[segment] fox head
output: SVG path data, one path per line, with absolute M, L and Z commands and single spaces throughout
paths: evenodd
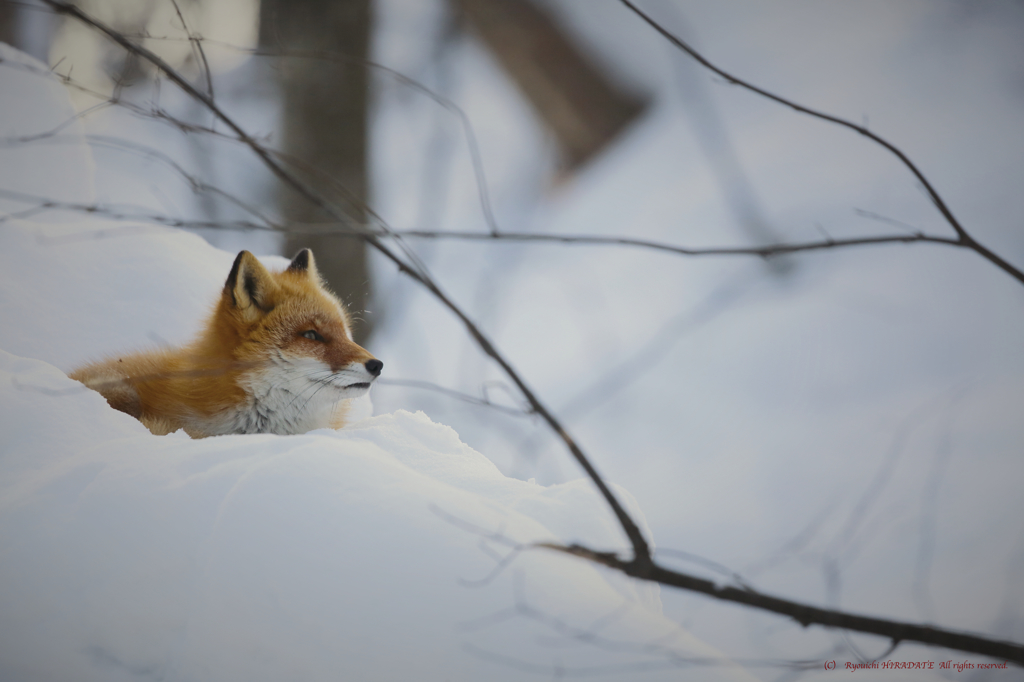
M 352 340 L 350 322 L 344 306 L 324 285 L 318 273 L 312 251 L 303 248 L 284 271 L 270 272 L 248 251 L 239 252 L 228 276 L 213 318 L 217 346 L 232 349 L 233 360 L 246 368 L 238 382 L 266 412 L 290 413 L 275 415 L 308 422 L 315 412 L 322 412 L 339 401 L 365 394 L 374 380 L 380 375 L 383 363 Z

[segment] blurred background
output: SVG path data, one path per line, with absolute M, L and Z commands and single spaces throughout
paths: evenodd
M 36 57 L 67 79 L 95 160 L 96 207 L 114 218 L 189 228 L 224 250 L 287 255 L 312 246 L 321 270 L 358 319 L 356 338 L 386 363 L 373 397 L 377 413 L 417 409 L 450 426 L 509 476 L 550 484 L 582 476 L 567 453 L 450 313 L 351 234 L 355 226 L 409 232 L 403 242 L 490 337 L 579 441 L 600 471 L 635 497 L 665 563 L 728 580 L 700 557 L 726 566 L 765 592 L 854 611 L 1024 640 L 1024 358 L 1024 286 L 970 251 L 919 244 L 827 250 L 776 258 L 686 257 L 650 249 L 473 238 L 495 232 L 619 236 L 686 246 L 741 246 L 908 233 L 953 234 L 910 173 L 890 153 L 858 136 L 728 85 L 697 65 L 616 0 L 84 0 L 78 5 L 163 57 L 345 214 L 341 224 L 285 188 L 202 106 L 97 33 L 29 1 L 0 3 L 0 39 Z M 896 144 L 918 165 L 975 238 L 1020 268 L 1024 263 L 1024 2 L 1009 1 L 646 1 L 637 4 L 720 67 L 786 98 L 862 124 Z M 731 656 L 792 660 L 836 654 L 872 659 L 888 642 L 800 628 L 776 618 L 663 589 L 664 611 Z M 905 644 L 894 658 L 936 655 Z M 60 207 L 39 205 L 38 213 L 59 218 Z M 60 145 L 60 130 L 34 144 Z

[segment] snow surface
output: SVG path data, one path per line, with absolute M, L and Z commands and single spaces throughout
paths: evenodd
M 232 436 L 193 440 L 181 432 L 159 438 L 63 373 L 89 358 L 123 349 L 182 341 L 193 333 L 220 287 L 234 257 L 183 231 L 83 220 L 55 224 L 7 219 L 0 232 L 0 680 L 67 680 L 513 680 L 551 673 L 563 665 L 600 671 L 629 671 L 653 641 L 669 656 L 709 660 L 701 679 L 749 679 L 745 673 L 661 614 L 659 590 L 550 551 L 526 549 L 495 573 L 509 548 L 468 528 L 518 541 L 582 541 L 600 549 L 622 547 L 622 534 L 587 480 L 548 486 L 509 478 L 445 426 L 403 410 L 366 419 L 341 431 L 321 430 L 301 436 Z M 4 98 L 1 119 L 21 136 L 68 115 L 69 106 L 53 99 L 52 80 L 19 73 L 18 114 Z M 54 164 L 38 158 L 38 179 L 23 191 L 43 192 L 89 174 L 83 155 Z M 644 679 L 675 679 L 679 668 L 669 663 Z M 626 490 L 616 489 L 646 531 L 641 511 Z M 3 58 L 32 63 L 4 48 Z M 0 92 L 12 75 L 1 69 Z M 48 116 L 25 120 L 37 108 Z
M 722 563 L 762 590 L 809 603 L 1024 641 L 1024 458 L 1024 287 L 972 253 L 938 246 L 912 245 L 811 253 L 793 258 L 784 277 L 752 259 L 687 259 L 638 249 L 411 239 L 408 244 L 566 424 L 602 473 L 636 495 L 663 562 L 725 580 L 693 555 Z M 470 32 L 449 33 L 446 0 L 376 0 L 373 58 L 453 99 L 466 113 L 477 135 L 497 220 L 502 229 L 633 236 L 682 245 L 748 245 L 764 241 L 745 228 L 706 139 L 709 121 L 719 123 L 750 186 L 749 205 L 780 240 L 799 241 L 915 230 L 951 234 L 904 167 L 856 134 L 808 119 L 708 76 L 614 0 L 541 0 L 624 84 L 650 98 L 648 111 L 605 154 L 571 177 L 558 176 L 553 142 L 505 74 Z M 1023 9 L 1016 3 L 862 0 L 816 3 L 799 0 L 644 0 L 643 7 L 722 66 L 775 92 L 867 125 L 908 152 L 979 240 L 1017 265 L 1024 263 L 1024 170 Z M 61 237 L 61 225 L 26 225 L 5 238 L 0 279 L 16 283 L 0 308 L 5 350 L 65 369 L 116 349 L 180 341 L 191 335 L 234 252 L 274 253 L 277 235 L 219 229 L 201 233 L 226 254 L 174 233 L 125 221 L 92 224 L 103 238 Z M 110 107 L 84 113 L 97 203 L 129 213 L 221 221 L 253 218 L 235 204 L 195 190 L 169 161 L 273 216 L 276 186 L 245 149 L 225 139 L 185 133 L 166 122 Z M 371 149 L 373 208 L 397 229 L 486 230 L 465 141 L 455 115 L 385 74 L 376 71 Z M 374 335 L 366 346 L 386 363 L 385 379 L 421 380 L 515 406 L 516 394 L 450 315 L 382 259 L 372 263 Z M 872 659 L 890 646 L 881 638 L 835 633 L 666 588 L 660 594 L 664 615 L 731 656 L 770 663 L 750 670 L 765 681 L 786 677 L 771 661 Z M 512 478 L 567 485 L 579 472 L 544 425 L 415 387 L 381 381 L 372 392 L 377 412 L 424 411 Z M 215 76 L 218 101 L 253 135 L 277 145 L 272 61 L 255 59 Z M 489 649 L 530 661 L 540 677 L 596 671 L 564 655 L 566 639 L 519 640 Z M 98 84 L 115 52 L 80 54 L 66 31 L 49 49 L 55 71 Z M 171 87 L 125 89 L 125 99 L 204 124 L 210 119 Z M 23 167 L 53 145 L 41 138 L 19 163 L 0 161 L 5 177 L 46 177 Z M 902 644 L 893 660 L 959 659 L 955 652 Z M 607 530 L 606 543 L 624 542 L 596 502 L 585 520 Z M 941 680 L 939 672 L 909 671 L 885 679 Z M 37 119 L 51 127 L 69 112 L 66 102 Z M 46 209 L 37 221 L 81 220 L 81 216 Z M 611 678 L 636 679 L 636 666 L 600 670 Z M 665 651 L 637 653 L 636 662 L 662 666 Z M 68 266 L 82 274 L 71 286 L 50 274 Z M 891 225 L 857 214 L 860 207 L 910 226 Z M 514 605 L 514 577 L 504 587 L 503 609 Z M 164 156 L 138 153 L 111 138 L 152 148 Z M 822 669 L 801 674 L 806 681 L 835 675 Z M 454 564 L 451 576 L 483 576 Z M 505 660 L 487 674 L 513 674 Z M 20 136 L 37 130 L 12 119 Z M 82 112 L 97 100 L 74 97 Z M 549 622 L 536 636 L 557 635 Z

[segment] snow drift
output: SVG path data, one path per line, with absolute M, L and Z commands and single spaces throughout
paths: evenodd
M 514 552 L 490 533 L 514 542 L 579 541 L 601 548 L 623 548 L 624 538 L 601 500 L 584 479 L 547 487 L 506 477 L 486 458 L 462 443 L 455 432 L 420 413 L 397 412 L 365 419 L 342 431 L 319 430 L 302 436 L 252 435 L 192 440 L 182 433 L 158 437 L 64 374 L 88 358 L 147 345 L 182 342 L 194 332 L 221 285 L 233 256 L 177 230 L 78 220 L 57 225 L 8 220 L 0 230 L 0 678 L 14 680 L 450 680 L 515 679 L 564 671 L 676 676 L 689 659 L 703 662 L 702 679 L 745 679 L 744 673 L 661 615 L 657 587 L 636 583 L 574 559 L 541 550 Z M 74 117 L 42 66 L 5 48 L 1 72 L 2 88 L 17 80 L 18 112 L 3 98 L 5 136 L 25 136 L 51 129 Z M 19 175 L 18 191 L 42 196 L 72 186 L 75 201 L 89 200 L 87 147 L 71 143 L 72 154 L 18 158 L 34 170 Z M 642 526 L 643 517 L 628 492 L 617 490 Z M 61 135 L 75 135 L 73 121 Z

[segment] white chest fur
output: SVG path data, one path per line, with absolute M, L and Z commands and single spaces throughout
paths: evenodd
M 305 433 L 315 429 L 339 426 L 344 420 L 351 400 L 367 393 L 369 384 L 375 378 L 361 365 L 353 363 L 337 372 L 332 372 L 327 363 L 306 357 L 296 359 L 280 356 L 270 360 L 266 366 L 246 374 L 239 382 L 246 394 L 246 401 L 236 407 L 222 412 L 200 428 L 209 435 L 269 433 L 284 435 Z

